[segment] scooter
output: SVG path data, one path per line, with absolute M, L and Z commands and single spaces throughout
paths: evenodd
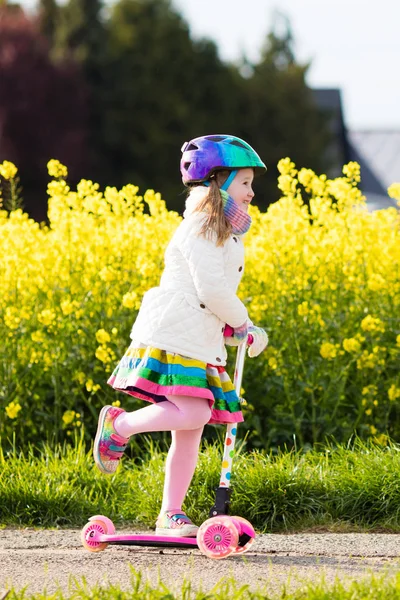
M 220 483 L 216 491 L 215 502 L 209 513 L 209 518 L 201 524 L 197 533 L 197 537 L 169 537 L 152 534 L 116 534 L 114 525 L 110 519 L 101 515 L 92 516 L 81 532 L 81 540 L 85 548 L 91 552 L 98 552 L 106 549 L 107 545 L 119 545 L 152 547 L 197 548 L 206 556 L 215 559 L 222 559 L 233 554 L 242 554 L 250 549 L 255 539 L 256 534 L 250 522 L 239 516 L 228 516 L 231 492 L 230 481 L 237 430 L 237 424 L 228 424 L 225 440 Z M 236 393 L 240 396 L 246 348 L 246 343 L 242 343 L 238 348 L 237 352 L 234 379 Z M 247 343 L 253 342 L 250 335 Z

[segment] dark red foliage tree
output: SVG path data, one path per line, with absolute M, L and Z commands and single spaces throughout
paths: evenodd
M 28 16 L 18 6 L 2 5 L 0 9 L 0 163 L 5 159 L 10 160 L 18 166 L 24 191 L 25 208 L 33 217 L 41 220 L 46 217 L 47 198 L 45 193 L 47 177 L 46 164 L 50 158 L 56 158 L 68 166 L 71 179 L 79 178 L 87 167 L 87 147 L 88 97 L 86 85 L 79 66 L 70 61 L 53 62 L 50 57 L 48 42 L 40 32 L 36 19 Z

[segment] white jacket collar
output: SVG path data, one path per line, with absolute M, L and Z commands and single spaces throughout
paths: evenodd
M 188 217 L 195 212 L 195 210 L 198 205 L 204 198 L 208 194 L 209 188 L 202 186 L 195 186 L 190 192 L 186 200 L 185 206 L 185 210 L 183 214 L 184 218 Z

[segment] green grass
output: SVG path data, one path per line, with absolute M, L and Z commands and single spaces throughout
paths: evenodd
M 250 520 L 259 532 L 296 531 L 319 527 L 339 531 L 375 530 L 400 531 L 400 446 L 392 442 L 385 447 L 356 440 L 351 447 L 327 445 L 317 450 L 280 453 L 276 455 L 243 451 L 235 457 L 231 514 L 239 514 Z M 0 524 L 47 527 L 81 527 L 92 514 L 106 514 L 117 524 L 128 523 L 153 526 L 159 509 L 163 479 L 164 454 L 148 440 L 144 444 L 143 459 L 125 459 L 116 476 L 106 476 L 99 473 L 82 441 L 77 440 L 75 445 L 52 448 L 45 445 L 40 453 L 32 448 L 24 452 L 13 451 L 6 455 L 0 453 Z M 201 453 L 197 470 L 186 500 L 186 509 L 195 522 L 205 520 L 214 500 L 214 489 L 218 486 L 221 456 L 219 445 L 205 445 Z
M 189 580 L 184 581 L 179 591 L 173 590 L 161 582 L 154 586 L 142 578 L 141 574 L 132 569 L 130 585 L 130 589 L 123 589 L 118 585 L 103 586 L 103 584 L 89 587 L 84 580 L 79 581 L 71 577 L 68 593 L 63 592 L 61 588 L 51 594 L 46 592 L 33 594 L 29 594 L 29 588 L 21 591 L 10 590 L 7 600 L 62 600 L 197 600 L 271 600 L 400 600 L 400 573 L 389 575 L 384 573 L 377 575 L 371 573 L 359 581 L 342 581 L 337 577 L 333 583 L 327 583 L 323 576 L 316 581 L 311 582 L 292 577 L 286 583 L 282 585 L 278 593 L 270 593 L 266 584 L 253 591 L 248 585 L 242 585 L 236 582 L 231 578 L 225 578 L 220 581 L 208 592 L 193 588 Z

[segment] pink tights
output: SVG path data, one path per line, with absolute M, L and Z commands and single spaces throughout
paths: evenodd
M 156 431 L 171 431 L 172 441 L 167 457 L 165 467 L 165 480 L 161 513 L 170 510 L 181 510 L 183 502 L 194 473 L 198 457 L 198 452 L 204 425 L 209 421 L 211 413 L 208 400 L 203 398 L 170 395 L 166 401 L 150 405 L 136 411 L 123 413 L 117 417 L 114 425 L 118 433 L 125 438 L 135 434 Z

